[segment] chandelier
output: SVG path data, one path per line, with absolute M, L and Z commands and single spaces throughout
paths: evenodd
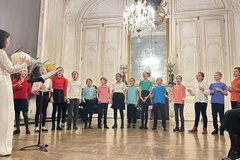
M 155 11 L 153 7 L 146 1 L 148 0 L 137 0 L 134 4 L 134 5 L 127 7 L 125 7 L 124 14 L 124 22 L 125 28 L 128 32 L 129 30 L 133 35 L 137 34 L 144 33 L 146 34 L 151 32 L 155 27 Z

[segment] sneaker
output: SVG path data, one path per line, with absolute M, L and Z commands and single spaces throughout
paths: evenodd
M 61 130 L 63 129 L 59 126 L 58 125 L 57 130 Z
M 28 128 L 26 131 L 26 134 L 30 134 L 30 130 Z
M 74 126 L 73 128 L 74 130 L 78 130 L 78 127 Z
M 179 131 L 180 132 L 184 132 L 185 131 L 184 128 L 180 128 Z
M 167 129 L 165 128 L 162 130 L 167 131 Z
M 218 130 L 214 130 L 211 134 L 214 135 L 214 134 L 218 134 Z
M 114 129 L 117 128 L 117 124 L 115 124 L 111 127 Z
M 179 131 L 179 127 L 175 127 L 173 130 L 174 132 Z
M 104 125 L 104 129 L 108 129 L 110 128 L 106 125 Z
M 136 126 L 137 125 L 133 124 L 132 128 L 136 128 Z
M 129 124 L 128 123 L 127 128 L 131 128 L 131 124 Z
M 187 131 L 190 132 L 197 132 L 198 131 L 196 127 L 193 127 L 193 129 Z
M 207 134 L 207 128 L 203 128 L 203 130 L 202 134 Z
M 140 129 L 143 129 L 144 127 L 142 125 L 138 128 Z
M 19 131 L 18 129 L 14 131 L 13 134 L 19 134 L 20 133 L 20 129 Z

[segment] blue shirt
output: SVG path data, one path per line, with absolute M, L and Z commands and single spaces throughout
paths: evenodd
M 165 93 L 167 93 L 167 91 L 165 87 L 163 86 L 157 86 L 153 88 L 152 93 L 154 95 L 153 102 L 154 104 L 159 103 L 165 104 Z
M 128 103 L 131 104 L 136 104 L 137 102 L 136 103 L 137 98 L 137 94 L 138 88 L 130 87 L 127 88 L 128 99 Z
M 83 91 L 82 99 L 85 100 L 86 99 L 90 100 L 94 99 L 96 95 L 96 91 L 94 87 L 90 88 L 84 88 Z
M 209 90 L 213 90 L 214 92 L 212 96 L 211 97 L 211 103 L 225 104 L 224 103 L 224 94 L 219 91 L 216 91 L 216 88 L 219 88 L 223 90 L 223 91 L 226 90 L 226 84 L 221 82 L 219 83 L 212 83 L 209 88 Z

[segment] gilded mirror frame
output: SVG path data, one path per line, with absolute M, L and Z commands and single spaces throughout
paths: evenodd
M 127 72 L 127 80 L 129 83 L 129 79 L 131 76 L 131 42 L 132 36 L 130 31 L 128 34 L 128 47 L 127 54 L 128 52 L 127 57 L 127 63 L 128 67 Z M 170 63 L 168 62 L 169 58 L 169 19 L 164 19 L 162 23 L 166 23 L 166 61 L 167 59 L 166 64 Z M 167 69 L 167 66 L 165 70 L 166 74 L 166 78 L 167 82 L 165 83 L 168 83 L 169 79 L 169 73 Z M 156 17 L 158 16 L 156 13 Z M 160 24 L 155 24 L 158 25 Z

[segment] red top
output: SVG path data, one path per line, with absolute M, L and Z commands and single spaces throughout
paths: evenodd
M 231 92 L 231 101 L 234 102 L 240 102 L 240 99 L 239 92 L 238 92 L 233 89 L 229 92 Z M 231 85 L 239 89 L 240 89 L 240 78 L 235 78 L 231 83 Z
M 110 87 L 106 85 L 102 85 L 98 87 L 97 92 L 99 99 L 99 103 L 109 103 L 109 99 Z
M 53 89 L 62 90 L 64 91 L 64 96 L 66 96 L 66 92 L 68 81 L 66 78 L 62 77 L 56 77 L 58 76 L 52 78 L 52 87 Z
M 30 84 L 28 83 L 26 79 L 24 79 L 24 81 L 20 84 L 22 85 L 18 85 L 14 87 L 15 84 L 17 84 L 17 80 L 15 78 L 12 83 L 13 84 L 14 98 L 15 99 L 28 99 L 28 93 L 31 94 L 33 94 L 33 92 L 32 92 Z
M 186 88 L 185 86 L 181 84 L 182 85 L 176 85 L 172 87 L 173 92 L 174 104 L 184 104 L 185 92 Z

